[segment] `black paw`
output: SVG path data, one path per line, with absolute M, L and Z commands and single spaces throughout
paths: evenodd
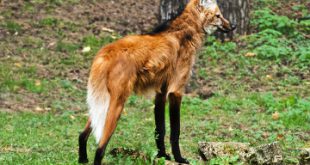
M 79 158 L 78 162 L 82 164 L 88 163 L 90 161 L 86 158 Z
M 180 157 L 182 158 L 175 158 L 175 161 L 178 163 L 185 164 L 189 164 L 189 161 L 187 159 Z
M 170 155 L 169 155 L 165 153 L 164 154 L 158 153 L 156 157 L 159 158 L 163 158 L 164 156 L 165 160 L 171 160 L 171 159 Z

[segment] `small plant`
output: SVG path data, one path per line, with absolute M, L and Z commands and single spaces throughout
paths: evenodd
M 56 25 L 60 22 L 55 18 L 53 18 L 49 17 L 51 18 L 46 18 L 42 19 L 39 21 L 39 25 L 43 26 L 47 26 L 51 27 L 58 26 Z
M 290 38 L 284 35 L 280 32 L 276 30 L 272 29 L 266 29 L 260 32 L 249 36 L 245 39 L 248 44 L 247 45 L 247 49 L 252 50 L 256 54 L 258 58 L 263 59 L 271 59 L 280 61 L 283 59 L 285 59 L 289 61 L 296 59 L 297 59 L 301 60 L 298 62 L 307 63 L 309 64 L 309 57 L 310 53 L 309 48 L 309 44 L 302 42 L 304 41 L 303 37 L 299 38 Z M 296 42 L 300 43 L 297 46 Z
M 258 10 L 254 11 L 253 15 L 254 19 L 252 20 L 252 24 L 256 27 L 258 27 L 258 30 L 262 31 L 268 29 L 273 29 L 278 31 L 284 34 L 290 34 L 288 35 L 295 34 L 296 32 L 295 28 L 296 30 L 297 22 L 293 20 L 292 20 L 285 16 L 281 16 L 274 14 L 270 9 L 264 8 L 266 9 Z
M 280 119 L 286 127 L 295 128 L 304 128 L 309 130 L 310 128 L 310 126 L 309 125 L 305 125 L 305 123 L 310 123 L 310 108 L 309 110 L 310 104 L 310 98 L 306 98 L 308 99 L 297 99 L 299 100 L 294 99 L 294 101 L 290 100 L 287 100 L 286 102 L 288 106 L 284 112 Z
M 105 37 L 101 38 L 91 35 L 89 36 L 87 36 L 83 38 L 82 42 L 84 46 L 88 46 L 98 49 L 104 45 L 105 45 L 112 42 L 113 41 L 115 40 L 110 36 Z
M 302 32 L 306 34 L 309 34 L 310 32 L 310 20 L 302 20 L 304 21 L 300 21 L 300 23 L 298 25 L 298 29 Z
M 296 12 L 298 12 L 299 11 L 300 13 L 300 10 L 303 16 L 307 16 L 308 13 L 309 15 L 309 10 L 305 4 L 298 4 L 300 5 L 296 5 L 292 6 L 292 10 Z
M 56 49 L 56 51 L 64 52 L 68 53 L 73 52 L 79 49 L 80 47 L 80 45 L 72 43 L 61 41 L 60 40 L 57 44 Z
M 223 157 L 211 159 L 209 163 L 211 165 L 236 165 L 239 164 L 237 165 L 241 164 L 239 165 L 243 164 L 238 162 L 239 160 L 239 156 L 234 156 L 232 157 Z
M 44 80 L 43 81 L 39 80 L 25 79 L 21 81 L 21 86 L 22 86 L 27 90 L 34 93 L 41 93 L 46 91 L 47 90 L 46 85 L 47 87 L 48 82 Z
M 12 21 L 8 21 L 4 26 L 10 33 L 13 33 L 20 32 L 22 29 L 21 25 L 17 23 Z
M 256 0 L 254 1 L 255 5 L 254 4 L 255 9 L 260 9 L 260 7 L 265 6 L 265 7 L 268 6 L 280 6 L 280 2 L 279 4 L 278 0 Z

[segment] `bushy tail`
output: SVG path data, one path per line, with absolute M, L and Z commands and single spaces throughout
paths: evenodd
M 105 85 L 104 88 L 96 89 L 89 82 L 88 86 L 87 97 L 87 101 L 89 108 L 89 113 L 91 120 L 91 126 L 97 143 L 99 143 L 104 131 L 104 129 L 106 118 L 109 109 L 110 101 L 110 95 Z

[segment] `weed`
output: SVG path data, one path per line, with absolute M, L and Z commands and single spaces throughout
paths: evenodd
M 1 25 L 5 27 L 3 28 L 6 28 L 10 33 L 14 33 L 19 32 L 22 30 L 22 26 L 19 24 L 13 21 L 9 21 L 7 22 L 3 25 Z
M 48 26 L 53 27 L 57 26 L 59 22 L 56 18 L 53 18 L 49 17 L 51 18 L 46 18 L 42 19 L 39 21 L 39 25 L 44 26 Z
M 60 41 L 57 43 L 56 51 L 68 53 L 71 53 L 77 51 L 80 47 L 80 45 L 68 42 Z
M 254 14 L 254 20 L 253 18 L 252 24 L 257 27 L 258 27 L 258 30 L 262 31 L 268 29 L 273 29 L 278 31 L 284 34 L 296 34 L 295 27 L 296 29 L 297 24 L 298 23 L 293 20 L 292 20 L 287 17 L 283 16 L 279 16 L 273 13 L 272 12 L 270 9 L 264 8 L 266 9 L 258 10 L 254 11 L 253 16 Z
M 209 163 L 211 165 L 220 165 L 218 164 L 225 165 L 235 165 L 240 164 L 242 163 L 238 163 L 239 158 L 238 156 L 235 156 L 231 157 L 223 157 L 211 159 Z

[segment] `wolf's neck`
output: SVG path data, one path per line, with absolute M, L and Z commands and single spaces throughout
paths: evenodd
M 167 32 L 174 36 L 178 39 L 180 46 L 181 49 L 193 50 L 191 52 L 195 53 L 197 49 L 199 49 L 202 45 L 204 38 L 205 34 L 203 30 L 203 22 L 200 17 L 200 13 L 196 8 L 192 7 L 187 7 L 181 15 L 173 21 L 167 30 Z
M 190 29 L 196 32 L 197 33 L 203 33 L 203 26 L 200 13 L 196 7 L 192 5 L 188 5 L 184 10 L 181 15 L 176 18 L 172 21 L 170 25 L 166 31 L 169 32 L 176 32 Z

